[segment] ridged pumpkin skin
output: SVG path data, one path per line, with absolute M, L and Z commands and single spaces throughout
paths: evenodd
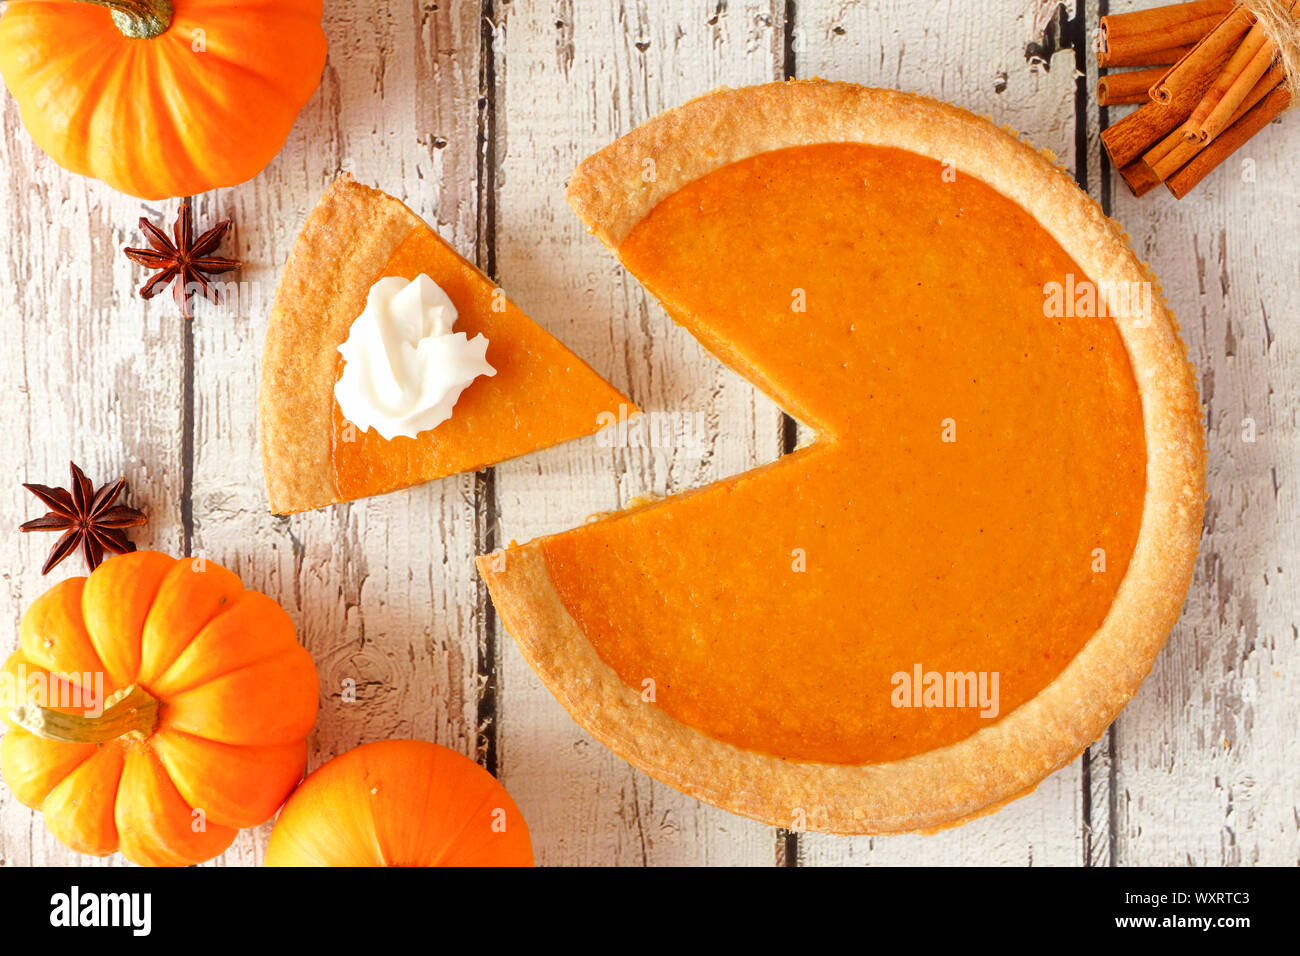
M 334 758 L 313 772 L 288 800 L 275 824 L 264 859 L 267 866 L 533 866 L 533 854 L 528 828 L 516 804 L 499 782 L 473 761 L 441 745 L 415 740 L 391 740 L 363 745 Z
M 72 849 L 99 857 L 120 850 L 127 859 L 143 865 L 189 865 L 223 853 L 240 829 L 261 824 L 272 816 L 302 776 L 318 705 L 318 681 L 312 658 L 298 642 L 289 616 L 268 596 L 244 589 L 237 575 L 213 563 L 139 552 L 109 559 L 88 577 L 64 580 L 36 600 L 21 619 L 19 649 L 5 663 L 0 679 L 0 712 L 8 728 L 0 742 L 0 775 L 21 802 L 43 812 L 49 831 Z M 105 699 L 135 687 L 131 700 L 156 700 L 158 708 L 126 712 L 102 742 L 66 742 L 24 730 L 34 709 L 42 715 L 42 733 L 69 714 L 79 736 L 100 673 Z M 107 710 L 93 725 L 100 731 L 114 712 Z M 71 698 L 75 686 L 85 692 L 81 699 Z
M 125 36 L 106 7 L 81 0 L 10 0 L 0 21 L 0 75 L 19 105 L 23 122 L 35 142 L 62 167 L 103 181 L 119 191 L 150 200 L 189 195 L 244 182 L 262 170 L 283 147 L 297 115 L 318 86 L 326 56 L 321 0 L 172 0 L 174 14 L 169 27 L 157 37 L 138 39 Z

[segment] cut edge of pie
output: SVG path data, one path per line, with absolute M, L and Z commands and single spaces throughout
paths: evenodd
M 339 373 L 339 347 L 363 307 L 372 282 L 392 271 L 393 262 L 412 237 L 432 242 L 474 287 L 492 288 L 495 284 L 447 244 L 426 222 L 397 199 L 344 173 L 337 177 L 308 216 L 282 272 L 270 316 L 263 355 L 259 410 L 263 463 L 270 507 L 274 514 L 295 513 L 402 488 L 477 469 L 596 432 L 603 426 L 602 413 L 638 414 L 634 405 L 559 341 L 539 327 L 506 298 L 500 322 L 522 334 L 533 349 L 544 343 L 544 356 L 522 350 L 529 362 L 566 401 L 564 416 L 545 406 L 555 393 L 516 402 L 515 411 L 546 422 L 545 433 L 532 439 L 513 434 L 473 453 L 453 456 L 462 466 L 420 470 L 408 464 L 409 476 L 380 488 L 353 493 L 340 489 L 334 458 L 335 431 L 342 419 L 333 392 Z M 447 426 L 466 416 L 466 399 L 479 388 L 498 392 L 509 387 L 499 361 L 500 343 L 489 342 L 488 361 L 497 363 L 497 377 L 477 379 L 463 394 Z M 458 331 L 474 319 L 459 302 Z M 440 433 L 435 429 L 414 439 L 398 438 L 395 442 L 420 442 Z M 459 422 L 472 433 L 484 424 Z M 367 432 L 360 441 L 381 441 Z M 509 425 L 517 430 L 522 423 L 516 418 Z
M 567 609 L 551 577 L 541 539 L 478 559 L 501 620 L 538 676 L 580 725 L 620 756 L 665 784 L 727 810 L 782 827 L 803 818 L 807 829 L 840 833 L 881 833 L 937 829 L 983 815 L 1034 789 L 1047 775 L 1067 764 L 1102 734 L 1145 679 L 1177 618 L 1190 585 L 1204 511 L 1205 455 L 1200 402 L 1184 346 L 1152 272 L 1132 251 L 1124 234 L 1051 158 L 985 118 L 925 97 L 813 79 L 715 91 L 651 120 L 581 163 L 568 188 L 569 201 L 591 230 L 617 254 L 619 244 L 660 201 L 707 173 L 756 154 L 786 147 L 838 142 L 898 147 L 947 163 L 991 186 L 1032 214 L 1093 282 L 1144 282 L 1154 290 L 1148 309 L 1116 320 L 1140 394 L 1147 465 L 1140 531 L 1128 569 L 1101 627 L 1043 690 L 1001 719 L 958 742 L 891 762 L 853 765 L 794 760 L 752 751 L 718 740 L 649 705 L 600 656 Z M 646 158 L 654 160 L 656 176 L 644 176 Z

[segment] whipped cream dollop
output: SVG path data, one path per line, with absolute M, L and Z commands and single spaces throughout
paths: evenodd
M 388 441 L 399 435 L 412 438 L 448 420 L 463 390 L 477 377 L 497 374 L 485 358 L 489 341 L 480 333 L 470 340 L 465 333 L 452 332 L 459 313 L 446 292 L 423 273 L 414 280 L 392 277 L 381 278 L 370 288 L 365 309 L 352 323 L 347 339 L 338 349 L 346 362 L 333 392 L 344 416 L 363 432 L 372 428 Z

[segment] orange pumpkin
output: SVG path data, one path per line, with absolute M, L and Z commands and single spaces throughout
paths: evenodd
M 210 562 L 139 552 L 109 559 L 86 578 L 66 579 L 36 600 L 21 619 L 19 648 L 0 670 L 0 711 L 9 727 L 0 742 L 0 774 L 20 801 L 43 812 L 49 830 L 78 852 L 101 856 L 120 850 L 130 861 L 151 866 L 199 863 L 226 850 L 239 830 L 268 820 L 301 778 L 318 704 L 318 683 L 312 658 L 298 642 L 289 616 L 269 597 L 243 588 L 237 575 Z
M 0 22 L 0 74 L 19 105 L 23 122 L 35 142 L 63 167 L 104 181 L 117 190 L 147 199 L 185 196 L 240 183 L 258 174 L 282 148 L 297 115 L 319 84 L 328 48 L 321 25 L 322 0 L 10 0 Z
M 394 740 L 363 745 L 335 758 L 314 771 L 292 795 L 277 818 L 264 858 L 267 866 L 532 866 L 533 856 L 528 829 L 520 811 L 502 785 L 476 763 L 454 751 L 432 743 L 413 740 Z

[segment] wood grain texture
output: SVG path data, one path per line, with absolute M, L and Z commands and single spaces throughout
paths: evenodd
M 479 758 L 501 775 L 531 824 L 539 861 L 554 864 L 1287 864 L 1300 860 L 1300 771 L 1287 756 L 1300 708 L 1290 689 L 1300 677 L 1296 566 L 1300 548 L 1300 331 L 1300 240 L 1294 231 L 1300 123 L 1291 115 L 1266 130 L 1180 204 L 1161 193 L 1134 201 L 1098 159 L 1099 111 L 1076 103 L 1075 45 L 1098 20 L 1098 0 L 1066 31 L 1051 26 L 1057 3 L 1005 0 L 978 14 L 958 0 L 926 5 L 897 0 L 471 0 L 448 2 L 326 0 L 329 66 L 282 154 L 253 182 L 196 199 L 197 223 L 233 216 L 237 227 L 225 250 L 249 263 L 221 307 L 200 304 L 189 328 L 166 296 L 146 304 L 133 295 L 144 275 L 118 252 L 139 239 L 136 217 L 171 220 L 177 203 L 142 203 L 60 170 L 26 138 L 11 98 L 0 103 L 0 263 L 0 312 L 10 324 L 10 346 L 0 358 L 0 406 L 14 438 L 0 448 L 0 509 L 15 551 L 3 571 L 3 612 L 15 636 L 22 612 L 52 581 L 80 572 L 72 559 L 43 580 L 38 572 L 49 538 L 11 532 L 40 509 L 20 481 L 64 482 L 70 457 L 100 481 L 123 474 L 152 519 L 138 543 L 224 562 L 286 606 L 319 665 L 323 710 L 310 746 L 312 766 L 359 743 L 398 735 L 433 739 Z M 1209 420 L 1211 497 L 1198 575 L 1184 615 L 1150 681 L 1092 752 L 1001 812 L 939 835 L 851 839 L 782 833 L 701 805 L 631 769 L 578 729 L 530 672 L 493 616 L 470 562 L 486 545 L 561 530 L 645 494 L 671 494 L 774 460 L 784 448 L 781 412 L 679 330 L 566 209 L 563 185 L 578 160 L 660 110 L 718 86 L 768 81 L 790 71 L 936 95 L 1015 127 L 1080 171 L 1161 277 L 1200 371 Z M 267 513 L 256 439 L 255 396 L 267 311 L 281 265 L 309 207 L 342 168 L 406 201 L 584 359 L 677 432 L 660 447 L 610 447 L 596 436 L 460 479 L 283 520 Z M 0 864 L 89 864 L 50 837 L 39 818 L 0 788 Z M 260 863 L 268 827 L 243 834 L 217 865 Z M 1145 3 L 1110 0 L 1113 12 Z
M 1137 200 L 1116 180 L 1112 210 L 1159 276 L 1200 375 L 1201 397 L 1207 408 L 1209 457 L 1207 514 L 1197 573 L 1181 620 L 1142 692 L 1116 720 L 1111 800 L 1093 810 L 1111 817 L 1114 863 L 1121 865 L 1295 865 L 1300 858 L 1300 772 L 1293 755 L 1300 705 L 1293 688 L 1300 677 L 1300 636 L 1297 632 L 1300 514 L 1296 488 L 1300 477 L 1300 328 L 1300 248 L 1294 227 L 1300 206 L 1295 159 L 1300 153 L 1300 123 L 1289 113 L 1256 136 L 1184 199 L 1176 202 L 1163 189 Z M 1136 8 L 1138 4 L 1111 1 L 1113 12 Z

